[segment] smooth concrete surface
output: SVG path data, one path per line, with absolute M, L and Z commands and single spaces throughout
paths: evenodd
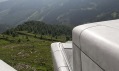
M 82 71 L 81 58 L 81 52 L 79 48 L 78 46 L 77 48 L 77 46 L 73 44 L 73 71 Z
M 74 28 L 72 32 L 72 40 L 76 45 L 80 47 L 79 42 L 80 37 L 79 37 L 84 30 L 94 27 L 99 26 L 105 26 L 115 28 L 119 28 L 119 19 L 115 20 L 113 20 L 105 21 L 98 22 L 83 24 L 85 25 L 80 25 Z
M 55 71 L 58 71 L 60 67 L 67 67 L 67 64 L 66 63 L 64 57 L 62 54 L 60 47 L 58 44 L 60 44 L 60 43 L 53 43 L 51 46 L 52 47 L 52 55 L 53 55 L 53 59 L 54 61 L 53 62 L 54 62 Z M 58 48 L 56 49 L 56 48 Z M 58 46 L 57 45 L 58 45 Z
M 81 25 L 74 28 L 72 32 L 72 39 L 73 43 L 74 43 L 78 46 L 80 47 L 79 42 L 80 37 L 79 37 L 83 31 L 89 28 L 96 27 L 97 26 L 101 26 L 101 23 L 100 25 L 97 21 L 96 23 L 93 23 Z
M 0 62 L 0 71 L 18 71 L 16 70 L 3 61 L 1 59 Z
M 88 57 L 82 52 L 81 53 L 82 66 L 82 71 L 104 71 L 96 64 Z
M 64 49 L 69 63 L 70 66 L 73 70 L 73 50 L 71 49 Z
M 55 42 L 57 43 L 52 43 L 51 46 L 52 52 L 58 51 L 62 50 L 59 48 L 60 42 Z
M 58 43 L 52 43 L 51 45 L 52 55 L 53 59 L 54 71 L 72 71 L 72 66 L 69 64 L 73 64 L 72 61 L 73 63 L 72 58 L 72 54 L 73 56 L 72 49 L 72 42 L 68 42 L 64 44 L 65 43 L 56 42 Z M 68 46 L 69 46 L 69 47 L 68 48 Z
M 62 67 L 66 67 L 67 65 L 63 56 L 61 52 L 62 51 L 56 51 L 54 54 L 55 59 L 57 63 L 57 66 L 59 69 L 62 65 Z M 60 61 L 60 62 L 59 63 L 59 61 Z
M 52 55 L 53 65 L 54 71 L 58 71 L 59 67 L 58 69 L 57 64 L 54 58 L 55 58 L 53 54 L 53 53 L 52 51 Z
M 60 67 L 59 70 L 56 71 L 69 71 L 68 67 Z
M 73 42 L 69 41 L 65 43 L 62 43 L 62 47 L 64 48 L 64 51 L 68 60 L 69 65 L 71 68 L 72 70 L 73 68 L 73 56 L 72 43 Z
M 86 56 L 90 58 L 95 64 L 99 66 L 102 70 L 107 71 L 119 71 L 119 39 L 118 41 L 119 35 L 119 20 L 113 20 L 109 21 L 97 22 L 95 23 L 82 25 L 75 28 L 74 29 L 72 33 L 73 38 L 73 49 L 74 53 L 73 51 L 74 55 L 73 53 L 74 64 L 73 62 L 74 66 L 74 71 L 80 71 L 80 67 L 75 67 L 80 65 L 78 64 L 81 64 L 81 70 L 83 70 L 83 69 L 85 65 L 86 65 L 88 64 L 84 64 L 84 66 L 83 65 L 82 67 L 82 62 L 77 64 L 76 64 L 79 60 L 80 61 L 80 54 L 79 55 L 80 51 L 78 49 L 77 51 L 77 47 L 85 54 L 86 54 Z M 85 69 L 84 71 L 89 71 L 90 69 L 89 70 Z M 98 69 L 96 70 L 91 70 L 94 71 L 99 71 Z M 92 66 L 93 66 L 93 64 L 89 62 Z M 74 47 L 74 45 L 78 46 L 76 47 Z M 78 61 L 77 57 L 76 59 L 77 56 L 79 59 Z M 82 59 L 84 60 L 87 58 Z M 87 66 L 86 68 L 88 68 Z
M 119 62 L 119 40 L 117 40 L 119 37 L 119 33 L 118 35 L 119 29 L 112 28 L 110 27 L 103 26 L 99 27 L 99 26 L 97 27 L 88 29 L 83 32 L 80 39 L 80 43 L 82 48 L 82 52 L 83 51 L 96 62 L 105 70 L 108 71 L 118 71 L 119 69 L 119 63 L 116 62 Z

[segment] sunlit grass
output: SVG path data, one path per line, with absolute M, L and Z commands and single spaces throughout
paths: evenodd
M 30 36 L 32 35 L 23 34 L 25 35 L 19 35 L 15 37 L 10 36 L 6 35 L 5 34 L 3 38 L 3 35 L 0 35 L 0 59 L 1 59 L 16 69 L 16 70 L 21 71 L 53 71 L 53 67 L 51 54 L 50 45 L 53 41 L 47 40 L 39 39 L 35 37 L 33 36 L 35 35 Z M 27 35 L 29 40 L 26 39 L 26 37 Z M 20 42 L 17 41 L 20 39 Z M 7 37 L 7 39 L 3 39 L 5 38 Z M 49 38 L 44 37 L 47 39 Z

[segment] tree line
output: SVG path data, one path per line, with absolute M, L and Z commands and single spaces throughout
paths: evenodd
M 52 37 L 56 37 L 57 39 L 57 36 L 61 36 L 62 35 L 66 36 L 67 40 L 68 38 L 72 38 L 71 37 L 72 28 L 69 26 L 64 25 L 60 25 L 56 24 L 58 25 L 54 24 L 45 24 L 44 22 L 38 21 L 26 21 L 28 22 L 24 22 L 23 24 L 17 26 L 17 27 L 10 29 L 5 32 L 4 33 L 4 34 L 11 35 L 14 37 L 17 35 L 16 31 L 27 31 L 28 33 L 39 34 L 42 36 L 43 35 L 51 35 Z

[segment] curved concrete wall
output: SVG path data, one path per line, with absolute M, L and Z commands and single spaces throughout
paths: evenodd
M 73 41 L 72 41 L 73 43 L 73 61 L 74 59 L 73 64 L 74 64 L 73 66 L 73 70 L 76 71 L 119 71 L 119 39 L 118 41 L 119 35 L 119 20 L 112 20 L 110 21 L 98 22 L 90 24 L 86 24 L 84 25 L 78 26 L 72 30 L 74 31 L 72 33 L 73 39 L 72 37 Z

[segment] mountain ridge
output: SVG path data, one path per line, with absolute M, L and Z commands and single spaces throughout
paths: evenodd
M 104 21 L 105 20 L 118 19 L 119 17 L 119 12 L 118 3 L 119 1 L 115 0 L 72 0 L 53 0 L 20 0 L 10 0 L 0 3 L 0 24 L 16 25 L 16 26 L 23 23 L 24 22 L 32 20 L 41 21 L 42 21 L 48 24 L 67 24 L 76 26 L 82 24 L 90 22 Z

